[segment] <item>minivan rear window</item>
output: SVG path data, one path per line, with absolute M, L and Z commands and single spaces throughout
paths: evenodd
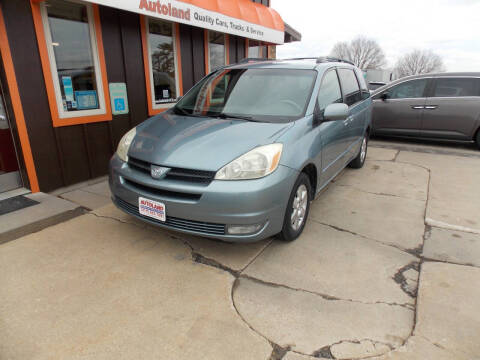
M 437 78 L 435 87 L 433 97 L 459 97 L 476 96 L 480 96 L 480 79 L 472 78 Z

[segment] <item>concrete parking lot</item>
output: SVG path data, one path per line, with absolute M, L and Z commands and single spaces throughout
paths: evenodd
M 468 149 L 379 142 L 372 142 L 365 167 L 360 170 L 345 170 L 312 204 L 310 218 L 303 235 L 292 244 L 270 239 L 254 244 L 230 244 L 163 231 L 143 224 L 108 205 L 66 222 L 10 242 L 0 245 L 0 359 L 267 359 L 304 360 L 317 358 L 332 359 L 480 359 L 480 196 L 480 152 Z

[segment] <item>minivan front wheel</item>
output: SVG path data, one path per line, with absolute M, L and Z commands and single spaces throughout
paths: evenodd
M 278 237 L 282 240 L 289 242 L 298 238 L 303 231 L 309 214 L 310 202 L 312 191 L 311 185 L 308 177 L 305 173 L 301 173 L 297 179 L 290 196 L 286 211 L 282 230 Z
M 357 169 L 362 168 L 365 162 L 367 154 L 368 146 L 368 133 L 365 133 L 363 138 L 359 152 L 355 159 L 352 160 L 348 165 L 349 167 Z

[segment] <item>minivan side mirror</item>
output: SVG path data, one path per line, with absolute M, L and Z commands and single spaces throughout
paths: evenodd
M 389 92 L 385 92 L 381 94 L 380 98 L 384 101 L 385 101 L 391 96 L 387 93 Z
M 334 104 L 330 104 L 325 108 L 323 116 L 323 121 L 333 121 L 344 120 L 351 114 L 347 105 L 343 103 L 332 103 Z

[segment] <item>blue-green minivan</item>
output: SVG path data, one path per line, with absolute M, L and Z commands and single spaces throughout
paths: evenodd
M 278 234 L 284 241 L 292 241 L 302 233 L 309 213 L 310 201 L 346 166 L 361 168 L 365 161 L 370 130 L 372 101 L 361 71 L 346 61 L 329 58 L 308 58 L 285 60 L 248 60 L 222 68 L 208 75 L 198 83 L 171 109 L 147 120 L 124 135 L 110 164 L 110 184 L 113 201 L 120 209 L 146 222 L 185 233 L 215 238 L 226 241 L 253 242 Z

